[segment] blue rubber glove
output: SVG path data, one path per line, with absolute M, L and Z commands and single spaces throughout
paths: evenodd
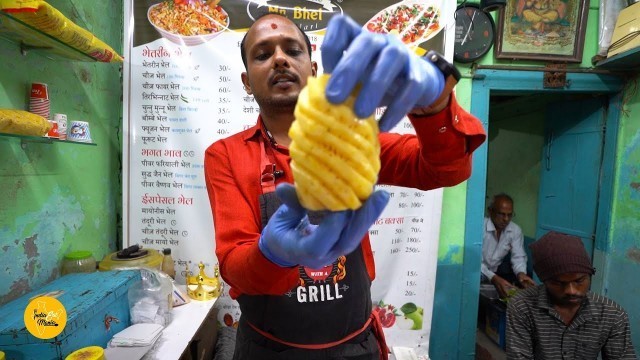
M 343 15 L 331 17 L 321 49 L 324 72 L 332 74 L 326 89 L 327 99 L 333 103 L 342 103 L 359 83 L 363 85 L 355 103 L 354 110 L 357 116 L 363 118 L 372 115 L 377 107 L 388 106 L 379 123 L 380 131 L 390 131 L 413 107 L 425 107 L 430 105 L 440 96 L 445 84 L 444 76 L 433 63 L 423 60 L 414 53 L 394 35 L 375 34 L 365 30 L 352 19 Z
M 349 211 L 329 212 L 318 226 L 309 223 L 307 212 L 299 203 L 294 185 L 288 184 L 281 184 L 276 189 L 276 193 L 283 203 L 270 219 L 262 232 L 259 242 L 259 248 L 267 259 L 283 267 L 301 265 L 315 269 L 321 268 L 332 263 L 340 256 L 349 254 L 356 249 L 372 224 L 376 221 L 389 201 L 389 194 L 383 190 L 375 191 L 359 210 Z

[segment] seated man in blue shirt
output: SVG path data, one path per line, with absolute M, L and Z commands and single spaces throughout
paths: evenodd
M 535 282 L 527 275 L 527 256 L 524 249 L 524 240 L 521 228 L 511 221 L 514 215 L 513 199 L 509 195 L 502 193 L 493 197 L 488 209 L 489 217 L 485 218 L 483 229 L 483 237 L 481 275 L 483 282 L 492 282 L 502 299 L 508 297 L 509 290 L 516 287 L 516 284 L 524 288 L 535 286 Z

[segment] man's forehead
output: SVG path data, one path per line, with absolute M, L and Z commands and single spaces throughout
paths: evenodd
M 512 206 L 512 202 L 505 198 L 498 198 L 497 200 L 496 198 L 495 205 L 498 207 L 510 207 Z
M 253 38 L 265 36 L 269 36 L 287 34 L 295 39 L 301 39 L 302 36 L 299 34 L 299 30 L 295 24 L 285 17 L 278 15 L 265 15 L 257 20 L 251 27 L 249 31 L 248 37 Z
M 549 280 L 555 281 L 561 283 L 567 283 L 576 281 L 584 279 L 590 276 L 590 274 L 584 273 L 564 273 L 558 275 L 551 279 Z

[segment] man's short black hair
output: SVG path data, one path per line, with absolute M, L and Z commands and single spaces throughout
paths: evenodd
M 288 18 L 284 15 L 279 13 L 274 13 L 266 12 L 257 17 L 254 21 L 254 25 L 259 19 L 268 15 L 275 15 L 280 16 L 290 21 L 299 31 L 302 34 L 306 44 L 308 53 L 310 58 L 312 53 L 310 40 L 306 33 L 303 31 Z M 245 44 L 246 38 L 248 33 L 251 28 L 251 26 L 243 37 L 243 38 L 240 44 L 241 52 L 241 57 L 246 70 L 247 68 L 247 62 Z

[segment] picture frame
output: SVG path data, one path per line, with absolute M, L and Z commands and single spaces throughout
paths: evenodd
M 500 10 L 496 34 L 495 55 L 496 59 L 527 60 L 536 60 L 554 62 L 581 63 L 582 59 L 589 4 L 588 0 L 507 0 L 506 6 Z

